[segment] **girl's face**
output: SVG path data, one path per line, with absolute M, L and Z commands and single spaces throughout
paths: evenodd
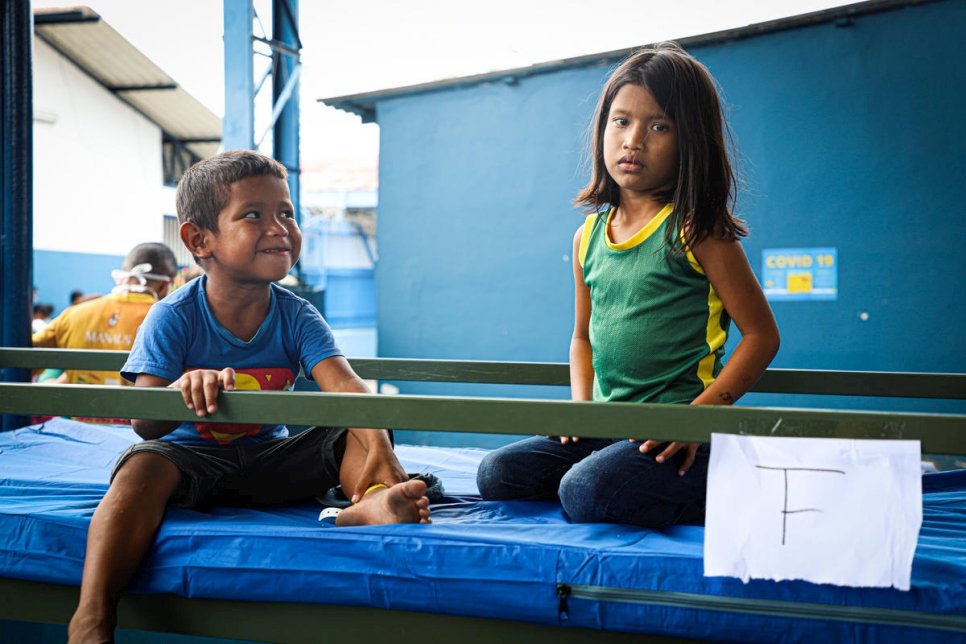
M 618 91 L 610 107 L 603 137 L 603 152 L 605 166 L 609 175 L 619 185 L 623 197 L 627 193 L 637 196 L 646 196 L 665 191 L 675 183 L 678 172 L 678 136 L 674 123 L 668 118 L 647 88 L 636 84 L 625 84 Z

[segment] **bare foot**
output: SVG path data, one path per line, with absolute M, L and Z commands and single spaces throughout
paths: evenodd
M 429 501 L 425 496 L 426 484 L 419 480 L 410 480 L 395 485 L 390 488 L 382 488 L 376 489 L 365 495 L 361 501 L 343 511 L 337 516 L 336 526 L 371 525 L 401 523 L 430 523 Z
M 92 614 L 86 614 L 78 610 L 71 619 L 68 628 L 68 644 L 110 644 L 114 642 L 114 620 L 110 618 L 103 620 Z

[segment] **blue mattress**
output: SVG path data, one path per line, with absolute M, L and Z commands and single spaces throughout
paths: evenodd
M 132 583 L 131 591 L 247 601 L 287 601 L 376 607 L 718 640 L 747 641 L 792 641 L 837 640 L 943 642 L 965 637 L 966 595 L 966 470 L 924 476 L 924 520 L 914 561 L 911 590 L 845 588 L 799 582 L 741 581 L 702 577 L 702 526 L 681 526 L 660 532 L 610 524 L 580 525 L 569 523 L 557 503 L 481 503 L 475 488 L 475 471 L 483 450 L 400 446 L 397 451 L 407 471 L 433 472 L 442 478 L 448 495 L 433 507 L 433 525 L 335 528 L 318 521 L 319 507 L 312 502 L 268 509 L 169 510 L 152 553 Z M 89 519 L 106 488 L 113 459 L 136 438 L 130 428 L 90 425 L 57 418 L 46 423 L 0 434 L 0 577 L 79 585 Z M 843 607 L 873 608 L 875 616 L 842 618 Z

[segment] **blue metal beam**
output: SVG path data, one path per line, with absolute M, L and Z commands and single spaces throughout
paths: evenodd
M 33 277 L 32 254 L 32 149 L 33 145 L 32 98 L 32 47 L 33 25 L 30 3 L 17 0 L 0 0 L 0 345 L 11 347 L 30 347 L 30 322 L 32 315 L 32 285 Z M 6 382 L 30 382 L 28 369 L 0 369 L 0 379 Z M 2 420 L 2 429 L 6 431 L 27 424 L 28 419 L 20 416 L 5 415 Z
M 272 0 L 272 38 L 256 37 L 253 32 L 254 10 L 251 0 L 224 0 L 225 84 L 224 149 L 257 149 L 270 130 L 273 134 L 273 157 L 288 169 L 290 193 L 295 208 L 296 218 L 300 220 L 299 103 L 299 82 L 301 41 L 298 32 L 298 0 Z M 269 74 L 272 78 L 272 113 L 264 133 L 258 138 L 254 133 L 256 95 Z M 271 52 L 271 67 L 256 85 L 254 79 L 253 46 L 256 41 L 267 45 Z
M 254 82 L 252 49 L 253 37 L 252 29 L 254 12 L 251 0 L 224 0 L 223 8 L 224 12 L 225 108 L 223 123 L 223 149 L 254 149 Z
M 299 76 L 300 62 L 298 57 L 276 49 L 274 53 L 275 61 L 273 79 L 273 116 L 278 115 L 274 123 L 273 156 L 288 169 L 291 198 L 295 208 L 296 219 L 300 222 L 299 103 Z M 290 51 L 297 52 L 302 48 L 298 32 L 298 0 L 273 0 L 273 40 Z

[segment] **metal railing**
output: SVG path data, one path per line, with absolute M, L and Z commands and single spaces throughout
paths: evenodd
M 293 425 L 338 425 L 453 432 L 571 435 L 589 437 L 645 437 L 660 440 L 708 441 L 712 432 L 756 435 L 921 440 L 923 451 L 939 454 L 966 454 L 966 415 L 753 407 L 734 407 L 623 403 L 576 402 L 559 400 L 442 396 L 338 394 L 313 392 L 223 391 L 219 411 L 206 419 L 213 422 L 283 423 Z M 0 413 L 27 415 L 54 414 L 87 417 L 193 420 L 197 417 L 186 408 L 179 393 L 170 389 L 75 385 L 19 384 L 0 384 Z M 792 370 L 768 370 L 753 392 L 966 399 L 966 375 Z M 350 361 L 361 377 L 374 379 L 543 385 L 568 385 L 567 364 L 379 359 L 358 359 Z M 117 370 L 122 365 L 126 352 L 71 351 L 36 349 L 0 349 L 0 366 L 26 368 L 53 366 Z

